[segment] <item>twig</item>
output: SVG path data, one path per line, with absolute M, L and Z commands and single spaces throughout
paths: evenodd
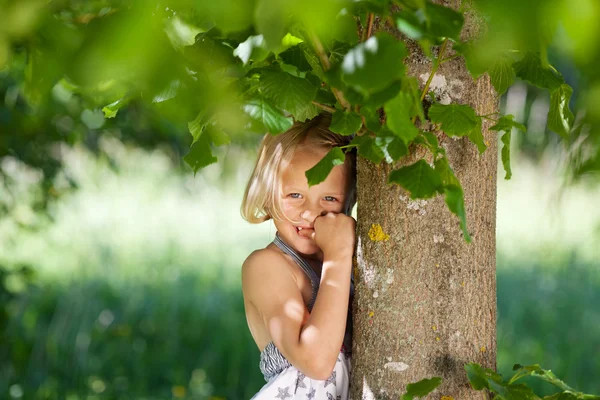
M 331 66 L 329 59 L 322 44 L 319 39 L 314 33 L 310 32 L 309 35 L 315 49 L 320 59 L 322 64 L 325 71 L 329 70 Z M 344 97 L 342 92 L 335 88 L 331 87 L 332 92 L 341 105 L 347 110 L 351 108 L 351 106 Z
M 333 113 L 337 110 L 333 107 L 332 107 L 319 103 L 315 101 L 312 101 L 312 104 L 322 109 L 331 113 Z

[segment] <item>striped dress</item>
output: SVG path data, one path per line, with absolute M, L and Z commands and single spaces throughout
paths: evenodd
M 353 279 L 351 279 L 350 298 L 344 341 L 334 368 L 328 379 L 324 380 L 318 380 L 307 377 L 297 369 L 286 359 L 271 341 L 261 353 L 259 366 L 267 383 L 262 388 L 251 400 L 297 399 L 316 400 L 347 400 L 349 396 L 349 390 L 351 366 L 351 337 L 352 333 L 351 308 L 354 286 Z M 282 241 L 277 231 L 273 243 L 294 259 L 311 280 L 312 290 L 312 296 L 308 306 L 308 311 L 311 312 L 318 292 L 320 280 L 310 265 L 292 248 Z

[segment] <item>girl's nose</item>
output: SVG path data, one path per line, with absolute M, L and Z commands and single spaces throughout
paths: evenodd
M 312 224 L 316 218 L 318 216 L 322 216 L 326 214 L 327 212 L 323 210 L 313 210 L 307 209 L 300 213 L 300 218 L 304 219 Z

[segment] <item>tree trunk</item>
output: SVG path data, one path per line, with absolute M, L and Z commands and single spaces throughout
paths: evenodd
M 476 147 L 465 137 L 455 140 L 436 132 L 442 146 L 446 149 L 450 163 L 463 186 L 468 227 L 473 240 L 469 245 L 465 242 L 456 216 L 450 213 L 442 196 L 427 200 L 411 201 L 407 192 L 398 186 L 387 184 L 387 177 L 391 170 L 415 162 L 426 153 L 420 148 L 411 148 L 410 154 L 394 166 L 386 164 L 376 165 L 361 157 L 358 163 L 358 203 L 356 288 L 353 306 L 354 327 L 351 394 L 351 399 L 397 399 L 404 393 L 407 384 L 436 376 L 442 377 L 443 383 L 428 399 L 461 400 L 488 398 L 486 394 L 472 390 L 467 380 L 464 364 L 474 361 L 488 368 L 496 369 L 496 305 L 495 254 L 497 141 L 494 133 L 489 131 L 490 121 L 484 119 L 483 132 L 488 149 L 480 156 Z M 474 82 L 467 70 L 462 56 L 440 65 L 431 87 L 442 102 L 469 104 L 482 116 L 498 110 L 497 96 L 487 74 Z M 432 66 L 413 42 L 407 44 L 410 54 L 406 61 L 409 74 L 418 78 L 422 89 Z M 474 17 L 467 15 L 463 32 L 463 39 L 472 37 L 481 27 Z M 377 225 L 381 226 L 383 232 L 375 236 Z M 379 27 L 376 20 L 375 31 L 388 28 Z M 424 158 L 431 163 L 431 155 Z

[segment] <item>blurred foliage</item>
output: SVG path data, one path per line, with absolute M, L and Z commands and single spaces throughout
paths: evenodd
M 145 283 L 123 280 L 121 285 L 99 279 L 89 280 L 81 277 L 77 280 L 37 282 L 6 305 L 8 320 L 3 329 L 0 350 L 0 394 L 1 398 L 82 399 L 92 395 L 116 399 L 160 399 L 171 398 L 206 399 L 213 395 L 229 399 L 243 399 L 251 397 L 254 388 L 262 378 L 257 367 L 257 352 L 253 341 L 246 328 L 243 305 L 238 287 L 228 287 L 218 283 L 223 277 L 187 272 L 166 281 L 157 280 Z M 215 266 L 202 265 L 205 270 L 215 270 Z

